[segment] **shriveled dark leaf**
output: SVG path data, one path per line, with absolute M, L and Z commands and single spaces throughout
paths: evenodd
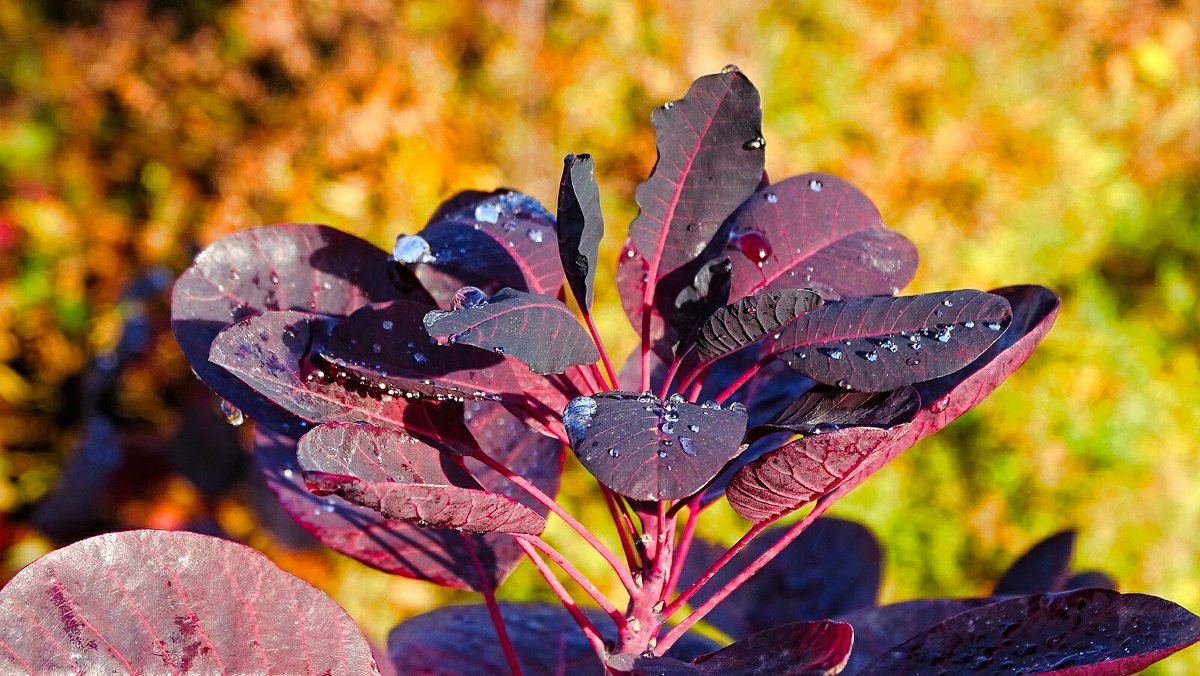
M 860 673 L 866 675 L 963 673 L 981 669 L 1007 673 L 1067 673 L 1077 676 L 1132 674 L 1200 640 L 1200 617 L 1169 601 L 1151 596 L 1092 589 L 1030 596 L 1001 601 L 962 612 L 901 644 L 865 666 Z
M 599 358 L 599 352 L 588 333 L 564 304 L 553 298 L 505 288 L 486 301 L 474 306 L 451 310 L 433 310 L 424 316 L 424 325 L 430 336 L 440 339 L 443 345 L 461 344 L 473 346 L 518 359 L 537 374 L 561 373 L 571 366 L 595 363 Z
M 1074 530 L 1066 530 L 1054 534 L 1037 543 L 1015 561 L 1004 573 L 998 581 L 993 591 L 993 595 L 1005 595 L 1028 594 L 1063 591 L 1071 573 L 1071 562 L 1075 548 L 1076 534 Z
M 563 421 L 575 452 L 584 466 L 604 485 L 622 495 L 637 500 L 664 500 L 681 498 L 693 494 L 718 473 L 724 464 L 739 452 L 748 417 L 743 410 L 691 404 L 679 396 L 665 402 L 648 393 L 612 392 L 571 400 L 564 413 Z
M 643 676 L 670 676 L 692 674 L 699 676 L 830 676 L 838 674 L 849 658 L 853 641 L 853 630 L 850 625 L 828 620 L 787 624 L 759 632 L 712 653 L 695 658 L 691 664 L 669 658 L 638 658 L 634 664 L 633 673 Z
M 726 355 L 739 350 L 757 341 L 764 336 L 777 330 L 800 315 L 820 305 L 823 300 L 814 292 L 807 289 L 783 289 L 762 292 L 739 300 L 718 310 L 701 324 L 688 355 L 682 359 L 688 368 L 702 368 Z
M 896 298 L 883 296 L 829 302 L 799 317 L 779 330 L 776 338 L 768 338 L 768 350 L 796 370 L 820 383 L 861 391 L 884 391 L 935 378 L 960 370 L 978 357 L 998 338 L 1011 317 L 1009 303 L 1002 297 L 970 289 Z
M 704 322 L 727 303 L 729 297 L 731 264 L 727 257 L 701 263 L 692 278 L 692 283 L 683 287 L 676 296 L 673 306 L 668 314 L 667 322 L 672 330 L 671 337 L 682 337 L 692 334 L 697 326 Z M 695 266 L 689 265 L 679 270 L 687 273 Z
M 368 643 L 347 613 L 324 593 L 279 568 L 253 549 L 222 539 L 192 533 L 141 530 L 111 533 L 87 539 L 46 555 L 17 574 L 0 593 L 0 671 L 7 673 L 226 673 L 378 674 Z
M 886 428 L 912 421 L 920 407 L 920 399 L 913 387 L 907 386 L 888 392 L 873 393 L 863 392 L 847 392 L 824 386 L 818 386 L 797 399 L 752 433 L 752 437 L 771 432 L 786 431 L 808 435 L 817 434 L 845 427 L 873 427 Z
M 411 436 L 361 424 L 331 423 L 314 428 L 299 441 L 298 460 L 305 473 L 305 481 L 313 492 L 337 495 L 351 503 L 378 512 L 386 518 L 414 521 L 419 525 L 470 531 L 538 534 L 545 528 L 545 521 L 539 514 L 507 496 L 485 490 L 449 456 Z
M 881 583 L 882 552 L 879 544 L 869 530 L 859 523 L 831 517 L 823 517 L 816 520 L 774 559 L 705 616 L 705 620 L 736 639 L 785 623 L 831 618 L 875 603 Z M 693 606 L 702 604 L 755 559 L 777 542 L 785 529 L 773 529 L 759 536 L 697 592 L 692 601 Z M 682 585 L 689 585 L 725 552 L 725 547 L 698 539 L 693 542 L 681 576 Z
M 282 423 L 280 431 L 297 436 L 316 424 L 327 422 L 366 422 L 391 429 L 398 429 L 467 453 L 474 445 L 461 422 L 461 409 L 450 405 L 440 408 L 417 398 L 408 398 L 396 387 L 379 388 L 376 381 L 355 377 L 330 367 L 329 362 L 314 358 L 314 352 L 320 350 L 335 320 L 319 315 L 281 310 L 251 317 L 224 330 L 213 343 L 212 360 L 292 416 L 293 422 Z
M 854 630 L 854 646 L 850 659 L 842 673 L 843 676 L 853 676 L 869 663 L 892 648 L 962 612 L 995 602 L 994 598 L 947 598 L 943 599 L 922 599 L 875 607 L 866 607 L 835 617 L 840 621 L 852 625 Z
M 1064 588 L 1069 590 L 1074 589 L 1097 588 L 1118 591 L 1118 585 L 1116 581 L 1112 576 L 1100 571 L 1085 571 L 1074 575 L 1069 578 Z
M 410 240 L 395 247 L 407 264 L 413 264 L 417 276 L 442 306 L 448 305 L 456 290 L 465 286 L 479 287 L 489 294 L 506 287 L 555 297 L 565 281 L 563 269 L 555 250 L 557 239 L 554 217 L 536 200 L 523 193 L 502 189 L 489 194 L 470 191 L 457 195 L 435 212 L 435 217 L 417 235 L 422 241 Z M 420 254 L 405 256 L 405 251 Z
M 578 305 L 586 311 L 592 307 L 595 271 L 598 265 L 599 246 L 604 234 L 603 216 L 601 212 L 598 189 L 594 175 L 594 162 L 589 154 L 568 154 L 564 160 L 564 167 L 559 190 L 557 226 L 559 249 L 565 275 Z
M 915 246 L 903 236 L 885 227 L 876 206 L 862 193 L 847 182 L 829 175 L 813 173 L 789 178 L 775 184 L 759 187 L 730 218 L 733 228 L 730 244 L 734 265 L 733 298 L 745 296 L 761 289 L 808 287 L 830 300 L 873 295 L 894 295 L 912 279 L 919 261 Z
M 390 281 L 388 254 L 368 242 L 325 226 L 306 224 L 287 224 L 246 229 L 226 236 L 205 249 L 175 283 L 172 295 L 172 330 L 192 369 L 209 387 L 251 417 L 278 430 L 299 436 L 295 420 L 225 371 L 209 362 L 210 345 L 224 327 L 252 315 L 275 310 L 297 310 L 344 317 L 367 303 L 393 299 L 405 295 Z M 424 290 L 412 289 L 410 295 L 421 296 Z

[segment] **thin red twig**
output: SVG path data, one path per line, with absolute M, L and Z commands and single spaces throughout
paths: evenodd
M 582 366 L 574 366 L 578 371 L 581 381 L 591 390 L 583 393 L 592 396 L 601 390 L 601 389 L 593 379 L 590 371 Z
M 539 537 L 527 535 L 515 534 L 514 537 L 526 541 L 542 552 L 547 557 L 557 565 L 581 588 L 588 593 L 601 609 L 608 614 L 619 627 L 623 624 L 624 618 L 620 611 L 602 594 L 598 588 L 559 552 Z
M 583 312 L 585 322 L 599 351 L 612 387 L 616 387 L 618 382 L 617 377 L 604 344 L 595 326 L 594 321 L 590 312 Z
M 632 546 L 633 536 L 630 530 L 631 526 L 620 510 L 616 497 L 611 490 L 600 484 L 601 492 L 614 524 L 624 552 L 628 566 L 632 569 L 637 565 L 637 558 Z
M 603 664 L 606 660 L 606 652 L 603 640 L 599 632 L 582 612 L 566 590 L 529 542 L 519 538 L 514 538 L 517 545 L 521 548 L 550 587 L 565 608 L 572 616 L 589 641 Z
M 706 583 L 738 553 L 768 526 L 770 522 L 766 522 L 754 526 L 745 534 L 719 558 L 691 585 L 685 590 L 664 609 L 664 616 L 669 617 L 689 600 Z
M 513 645 L 509 636 L 496 598 L 495 591 L 477 554 L 475 544 L 467 534 L 460 533 L 472 564 L 479 578 L 481 591 L 511 672 L 515 676 L 522 676 L 522 671 Z
M 767 358 L 757 363 L 752 367 L 741 374 L 740 376 L 715 398 L 715 401 L 722 404 L 756 374 L 762 368 L 768 363 L 770 357 Z
M 679 581 L 683 566 L 693 539 L 699 515 L 701 510 L 688 506 L 688 517 L 685 523 L 684 530 L 676 545 L 671 569 L 667 583 L 664 588 L 663 599 L 667 598 L 673 593 Z

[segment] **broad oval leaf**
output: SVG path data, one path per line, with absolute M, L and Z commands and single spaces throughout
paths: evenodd
M 993 595 L 1029 594 L 1061 591 L 1065 589 L 1071 574 L 1071 561 L 1075 550 L 1076 534 L 1074 530 L 1066 530 L 1054 534 L 1037 543 L 1015 561 L 1004 573 L 998 581 L 993 591 Z
M 972 362 L 998 339 L 1011 317 L 1009 303 L 1003 297 L 972 290 L 960 290 L 896 298 L 883 296 L 829 302 L 789 323 L 768 339 L 767 350 L 801 373 L 821 383 L 858 391 L 885 391 L 955 372 Z
M 563 269 L 555 248 L 557 241 L 555 219 L 536 199 L 519 192 L 501 189 L 489 194 L 472 190 L 455 196 L 435 212 L 434 218 L 415 236 L 406 234 L 400 237 L 420 237 L 420 247 L 428 246 L 428 254 L 412 262 L 417 276 L 442 306 L 446 306 L 460 287 L 476 286 L 490 293 L 506 287 L 543 295 L 556 296 L 564 281 Z
M 733 297 L 737 298 L 765 289 L 808 287 L 830 300 L 861 296 L 894 295 L 914 277 L 918 260 L 916 246 L 902 235 L 885 227 L 876 206 L 850 183 L 826 174 L 813 173 L 789 178 L 772 185 L 760 186 L 730 218 L 732 229 L 730 248 L 740 251 L 730 255 L 734 263 Z
M 909 422 L 914 418 L 920 407 L 920 399 L 915 388 L 907 386 L 888 392 L 875 393 L 842 391 L 824 386 L 819 386 L 807 392 L 751 433 L 752 439 L 767 433 L 782 431 L 808 435 L 823 433 L 846 427 L 871 427 L 886 428 Z
M 841 672 L 850 656 L 850 649 L 854 642 L 854 630 L 850 625 L 830 620 L 820 620 L 815 622 L 797 622 L 761 631 L 716 651 L 696 658 L 690 663 L 668 657 L 639 657 L 633 663 L 632 673 L 641 676 L 831 676 Z
M 331 423 L 315 428 L 301 438 L 297 456 L 310 490 L 320 493 L 334 493 L 351 503 L 376 511 L 386 518 L 414 521 L 419 525 L 470 531 L 478 533 L 491 532 L 538 534 L 545 528 L 545 521 L 539 514 L 507 496 L 484 490 L 465 470 L 454 463 L 452 458 L 408 435 L 359 424 Z
M 724 356 L 740 350 L 790 322 L 800 315 L 822 304 L 822 298 L 810 289 L 782 289 L 761 292 L 752 296 L 741 298 L 733 303 L 717 310 L 701 324 L 686 355 L 681 359 L 685 365 L 683 372 L 703 368 Z
M 589 154 L 569 154 L 564 159 L 564 167 L 559 187 L 557 229 L 560 256 L 567 280 L 578 305 L 586 312 L 590 310 L 593 301 L 595 272 L 599 262 L 599 246 L 604 234 L 604 223 L 600 205 L 598 189 L 594 175 L 594 162 Z
M 981 669 L 1012 673 L 1067 673 L 1080 676 L 1132 674 L 1200 640 L 1200 618 L 1175 603 L 1151 596 L 1091 589 L 1016 598 L 994 603 L 960 613 L 892 649 L 863 668 L 861 675 L 926 674 L 965 672 Z
M 222 329 L 249 316 L 273 310 L 297 310 L 344 317 L 365 304 L 409 295 L 420 298 L 424 291 L 414 288 L 406 292 L 396 287 L 389 276 L 389 258 L 383 250 L 359 238 L 323 225 L 287 224 L 246 229 L 225 236 L 201 252 L 173 286 L 171 308 L 172 331 L 193 370 L 213 391 L 256 420 L 297 437 L 296 420 L 220 368 L 208 362 L 211 344 Z
M 875 603 L 879 592 L 882 573 L 882 550 L 877 540 L 864 525 L 830 516 L 817 519 L 776 557 L 705 616 L 705 620 L 736 639 L 785 623 L 831 618 Z M 778 541 L 787 529 L 771 529 L 755 539 L 692 597 L 692 607 L 702 604 L 717 590 L 730 583 L 736 575 Z M 725 552 L 726 548 L 697 538 L 692 544 L 681 575 L 682 587 L 689 585 Z
M 555 299 L 505 288 L 486 301 L 474 306 L 451 310 L 433 310 L 424 316 L 424 325 L 430 336 L 441 339 L 443 344 L 469 345 L 516 358 L 528 366 L 533 372 L 543 375 L 563 372 L 570 366 L 596 363 L 600 355 L 591 338 L 566 305 Z
M 0 671 L 10 673 L 218 673 L 379 674 L 369 644 L 346 612 L 318 589 L 280 569 L 256 550 L 229 541 L 192 533 L 141 530 L 107 534 L 83 540 L 46 555 L 19 572 L 0 593 Z
M 851 612 L 836 616 L 837 620 L 850 624 L 854 630 L 854 649 L 841 676 L 854 676 L 873 660 L 898 645 L 962 612 L 996 602 L 996 598 L 938 598 L 915 600 L 881 606 L 864 607 Z
M 670 500 L 692 495 L 717 474 L 724 465 L 740 451 L 747 420 L 745 410 L 693 404 L 677 396 L 664 401 L 648 393 L 610 392 L 590 397 L 578 397 L 569 403 L 563 415 L 563 421 L 573 448 L 581 463 L 604 485 L 618 493 L 635 500 Z

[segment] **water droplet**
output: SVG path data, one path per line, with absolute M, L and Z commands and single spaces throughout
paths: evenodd
M 674 431 L 674 423 L 669 420 L 663 422 L 660 426 L 661 432 L 665 434 L 672 434 Z
M 700 431 L 700 427 L 698 425 L 694 424 L 690 424 L 687 426 L 688 430 L 694 433 L 698 433 Z
M 615 448 L 610 448 L 606 450 L 609 456 L 613 458 L 620 458 L 620 452 Z
M 395 242 L 393 249 L 393 259 L 401 263 L 410 264 L 435 262 L 435 258 L 431 253 L 430 245 L 422 237 L 415 235 L 400 235 Z
M 963 325 L 964 327 L 969 329 L 974 328 L 976 322 L 972 321 L 965 321 Z
M 229 424 L 233 426 L 239 426 L 244 423 L 245 417 L 241 410 L 226 400 L 222 399 L 220 405 L 222 413 Z
M 660 459 L 664 459 L 668 456 L 668 452 L 667 451 L 663 449 L 659 449 L 657 453 L 657 454 Z
M 987 329 L 994 331 L 1000 331 L 1000 324 L 997 322 L 989 322 L 985 324 Z
M 950 399 L 949 394 L 937 400 L 931 405 L 930 410 L 935 413 L 941 413 L 947 408 Z
M 372 352 L 375 354 L 381 354 L 382 350 L 382 346 L 380 344 L 376 343 L 372 345 Z
M 427 357 L 423 353 L 417 352 L 413 354 L 414 360 L 418 363 L 427 363 Z
M 844 379 L 840 379 L 835 383 L 836 387 L 847 390 L 852 389 L 848 381 Z
M 569 402 L 564 411 L 563 418 L 563 424 L 573 442 L 581 440 L 586 436 L 587 428 L 591 425 L 593 417 L 597 409 L 597 402 L 589 397 L 577 397 Z
M 669 110 L 673 109 L 675 105 L 675 101 L 668 101 L 661 106 L 665 110 Z
M 497 223 L 501 212 L 500 206 L 490 201 L 479 204 L 474 211 L 474 215 L 477 220 L 489 223 Z
M 823 184 L 821 180 L 815 179 L 811 179 L 809 183 L 809 187 L 811 191 L 816 192 L 821 192 L 823 189 Z
M 498 353 L 499 354 L 503 354 L 506 352 L 506 348 L 502 346 L 497 346 L 493 348 L 494 352 Z
M 456 310 L 474 308 L 488 303 L 488 297 L 485 292 L 478 288 L 473 286 L 465 286 L 456 291 L 450 303 L 450 310 Z
M 394 327 L 394 323 L 390 320 L 386 320 L 382 322 L 382 329 L 390 331 Z M 412 345 L 410 342 L 410 347 Z
M 916 366 L 920 364 L 920 360 L 916 358 L 911 358 L 911 357 L 906 360 L 906 364 L 910 365 L 911 366 Z
M 874 362 L 878 360 L 878 356 L 877 352 L 873 351 L 867 351 L 858 353 L 865 359 L 869 362 Z
M 765 195 L 765 200 L 769 203 L 774 204 L 778 202 L 778 198 L 777 194 L 773 192 L 770 192 Z
M 750 150 L 755 150 L 763 148 L 765 145 L 765 140 L 760 135 L 743 144 L 743 149 Z
M 761 267 L 773 254 L 772 247 L 763 233 L 755 230 L 748 230 L 734 235 L 730 240 L 730 244 L 738 249 L 747 259 Z
M 684 454 L 691 457 L 695 457 L 697 454 L 694 441 L 691 437 L 681 436 L 679 439 L 680 447 Z
M 536 243 L 542 243 L 543 239 L 543 231 L 537 228 L 532 228 L 527 231 L 527 237 L 532 241 Z
M 721 73 L 725 74 L 737 72 L 741 72 L 739 67 L 734 64 L 727 64 L 721 69 Z
M 951 307 L 953 306 L 953 302 L 949 299 L 944 299 L 946 300 L 943 300 L 942 304 L 947 307 Z
M 823 350 L 827 356 L 829 356 L 831 359 L 838 360 L 842 358 L 843 354 L 841 350 L 837 348 L 832 348 Z
M 517 222 L 514 220 L 509 220 L 504 223 L 502 227 L 503 231 L 507 233 L 514 232 L 517 228 Z M 514 246 L 510 241 L 508 246 Z
M 729 410 L 734 412 L 745 413 L 747 412 L 747 408 L 743 403 L 739 402 L 732 402 L 728 407 Z

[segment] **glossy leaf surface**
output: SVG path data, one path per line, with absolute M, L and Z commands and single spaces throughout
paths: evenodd
M 599 263 L 599 246 L 604 234 L 604 224 L 594 172 L 594 162 L 589 154 L 569 154 L 564 160 L 564 166 L 559 188 L 557 228 L 560 257 L 567 280 L 578 305 L 585 310 L 590 310 L 593 301 L 595 272 Z
M 172 292 L 172 330 L 193 371 L 218 394 L 255 419 L 282 431 L 285 423 L 296 437 L 295 420 L 231 375 L 208 361 L 211 344 L 222 329 L 251 315 L 277 310 L 296 310 L 343 317 L 369 302 L 388 300 L 405 295 L 390 280 L 388 254 L 368 242 L 326 226 L 306 224 L 286 224 L 246 229 L 226 236 L 202 251 L 177 281 Z
M 763 292 L 740 299 L 731 304 L 717 310 L 700 325 L 690 350 L 689 368 L 701 368 L 728 354 L 739 350 L 757 341 L 764 336 L 777 330 L 800 315 L 820 305 L 822 300 L 816 293 L 806 289 L 783 289 Z
M 454 463 L 452 458 L 410 436 L 365 425 L 333 423 L 314 428 L 300 440 L 297 457 L 311 491 L 336 494 L 349 502 L 378 512 L 386 518 L 414 521 L 419 525 L 470 531 L 538 534 L 545 528 L 545 520 L 537 513 L 505 495 L 484 490 L 465 470 Z
M 828 300 L 877 295 L 894 295 L 912 279 L 919 259 L 914 244 L 901 235 L 885 227 L 877 208 L 862 192 L 843 180 L 826 174 L 813 173 L 789 178 L 772 185 L 759 187 L 730 218 L 733 228 L 730 244 L 734 266 L 733 297 L 742 297 L 760 289 L 811 288 Z
M 853 629 L 847 624 L 826 620 L 811 622 L 792 623 L 759 632 L 712 653 L 698 657 L 690 663 L 670 658 L 638 658 L 633 665 L 632 672 L 640 676 L 833 676 L 839 673 L 849 657 L 853 641 Z
M 1067 673 L 1078 676 L 1133 674 L 1200 639 L 1200 618 L 1170 601 L 1139 594 L 1121 594 L 1107 590 L 1091 589 L 1010 599 L 965 611 L 916 636 L 866 665 L 860 673 L 865 676 L 902 673 L 915 675 L 963 672 L 986 667 L 999 671 L 1014 673 Z
M 1071 573 L 1071 561 L 1075 550 L 1076 534 L 1074 530 L 1066 530 L 1052 535 L 1037 543 L 1015 561 L 1004 573 L 998 581 L 993 591 L 994 595 L 1028 594 L 1059 591 L 1064 590 Z
M 665 401 L 648 394 L 614 392 L 574 399 L 567 406 L 563 420 L 573 448 L 582 463 L 601 483 L 622 495 L 637 500 L 664 500 L 685 497 L 694 493 L 719 472 L 723 465 L 739 452 L 748 417 L 744 411 L 689 403 L 678 397 Z
M 759 432 L 787 431 L 807 435 L 831 431 L 844 427 L 874 427 L 885 428 L 912 421 L 920 407 L 920 399 L 914 387 L 908 386 L 887 392 L 875 393 L 842 391 L 824 386 L 818 386 L 802 395 L 759 428 Z
M 0 671 L 7 673 L 228 673 L 378 674 L 368 643 L 348 614 L 324 593 L 279 568 L 253 549 L 221 539 L 192 533 L 141 530 L 107 534 L 81 541 L 42 557 L 16 575 L 0 593 Z
M 590 336 L 567 307 L 556 299 L 506 288 L 479 305 L 453 310 L 433 310 L 424 316 L 424 325 L 430 336 L 440 339 L 442 345 L 470 345 L 502 355 L 508 355 L 524 363 L 534 372 L 540 374 L 561 373 L 571 366 L 596 363 L 600 355 Z
M 837 616 L 837 620 L 851 624 L 854 629 L 854 648 L 842 676 L 854 676 L 873 660 L 911 638 L 962 612 L 995 602 L 994 598 L 939 598 L 935 599 L 922 599 L 880 606 L 864 607 L 852 612 Z

